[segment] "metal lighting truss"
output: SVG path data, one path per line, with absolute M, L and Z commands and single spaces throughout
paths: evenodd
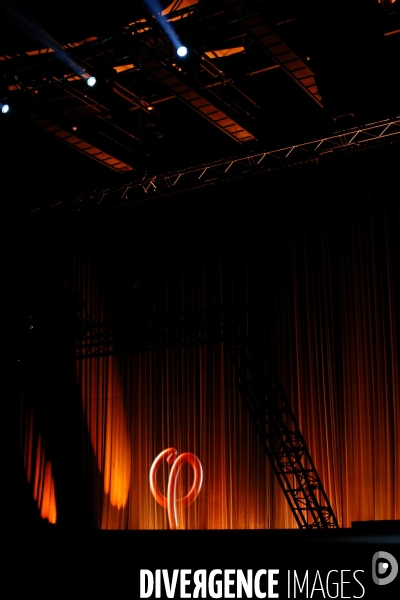
M 361 151 L 378 145 L 400 142 L 400 116 L 391 119 L 387 119 L 360 127 L 345 130 L 309 141 L 279 148 L 250 154 L 240 157 L 231 157 L 159 175 L 153 175 L 127 182 L 122 186 L 96 191 L 89 195 L 63 201 L 58 199 L 50 208 L 70 216 L 91 212 L 100 208 L 111 208 L 148 200 L 216 184 L 259 173 L 263 173 L 296 165 L 335 157 L 344 153 Z M 31 211 L 40 214 L 45 211 L 40 206 Z
M 280 381 L 272 364 L 265 359 L 265 353 L 259 343 L 248 336 L 237 339 L 233 336 L 231 353 L 238 377 L 238 386 L 282 490 L 299 527 L 303 529 L 325 529 L 338 527 L 337 520 L 314 464 Z
M 338 528 L 338 523 L 292 410 L 273 366 L 266 358 L 263 346 L 250 334 L 247 309 L 240 310 L 236 307 L 220 307 L 213 309 L 206 309 L 154 318 L 145 326 L 132 323 L 124 331 L 116 332 L 111 325 L 98 325 L 87 319 L 81 326 L 81 330 L 86 332 L 76 341 L 75 354 L 78 360 L 120 353 L 128 353 L 212 343 L 224 343 L 237 373 L 238 387 L 290 508 L 299 527 L 319 529 Z

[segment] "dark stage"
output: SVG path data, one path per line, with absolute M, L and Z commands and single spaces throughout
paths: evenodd
M 372 577 L 384 577 L 378 574 L 379 564 L 389 559 L 393 570 L 394 560 L 399 561 L 399 525 L 392 522 L 388 533 L 387 527 L 376 524 L 370 531 L 367 527 L 324 532 L 295 530 L 241 531 L 157 531 L 94 532 L 90 534 L 51 531 L 13 536 L 6 564 L 13 569 L 17 566 L 20 576 L 11 582 L 15 593 L 28 593 L 34 588 L 46 597 L 58 593 L 121 594 L 136 598 L 148 597 L 205 598 L 266 598 L 395 598 L 400 590 L 398 579 L 378 588 Z M 378 557 L 383 548 L 390 556 Z
M 129 594 L 133 597 L 312 597 L 395 598 L 399 592 L 400 446 L 400 135 L 398 74 L 400 51 L 399 1 L 338 3 L 185 0 L 164 4 L 164 20 L 141 2 L 116 1 L 108 14 L 87 1 L 80 20 L 73 18 L 80 6 L 73 0 L 55 10 L 21 1 L 0 3 L 0 106 L 10 105 L 9 113 L 0 114 L 3 232 L 1 246 L 3 290 L 0 307 L 5 453 L 5 495 L 12 534 L 7 542 L 8 566 L 18 569 L 14 590 L 61 594 L 63 589 Z M 167 22 L 189 47 L 188 62 L 181 62 L 164 26 Z M 98 87 L 87 88 L 87 74 L 97 76 Z

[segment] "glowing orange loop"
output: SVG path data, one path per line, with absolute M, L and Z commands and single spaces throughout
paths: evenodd
M 153 496 L 160 505 L 168 509 L 168 517 L 171 530 L 178 528 L 177 509 L 177 504 L 187 507 L 195 500 L 200 491 L 203 480 L 203 472 L 201 464 L 198 458 L 193 453 L 184 453 L 177 457 L 177 450 L 173 448 L 168 448 L 159 454 L 154 461 L 150 470 L 150 486 Z M 181 498 L 177 499 L 176 494 L 177 477 L 180 469 L 185 462 L 192 466 L 194 473 L 194 478 L 192 486 L 188 494 Z M 167 463 L 173 465 L 169 476 L 167 498 L 159 490 L 156 480 L 156 475 L 159 467 L 165 458 Z

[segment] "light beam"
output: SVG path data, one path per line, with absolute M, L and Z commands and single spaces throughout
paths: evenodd
M 157 0 L 143 0 L 149 11 L 163 30 L 166 35 L 169 39 L 177 51 L 179 56 L 185 56 L 187 53 L 187 48 L 183 46 L 178 36 L 170 22 L 168 20 L 166 16 L 162 15 L 162 8 L 161 3 Z M 184 48 L 186 50 L 185 54 L 180 54 L 179 51 Z

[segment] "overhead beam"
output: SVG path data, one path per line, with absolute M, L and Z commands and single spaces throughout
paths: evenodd
M 132 166 L 125 163 L 96 147 L 83 140 L 74 134 L 47 120 L 35 114 L 31 113 L 30 117 L 32 122 L 37 126 L 41 128 L 54 137 L 75 150 L 80 152 L 89 158 L 98 162 L 104 166 L 109 168 L 116 172 L 123 173 L 134 170 Z
M 321 95 L 318 88 L 314 74 L 310 68 L 280 37 L 265 21 L 261 15 L 252 11 L 252 3 L 244 0 L 223 0 L 226 9 L 238 18 L 243 29 L 249 37 L 281 67 L 303 91 L 309 95 L 321 108 L 323 107 Z

